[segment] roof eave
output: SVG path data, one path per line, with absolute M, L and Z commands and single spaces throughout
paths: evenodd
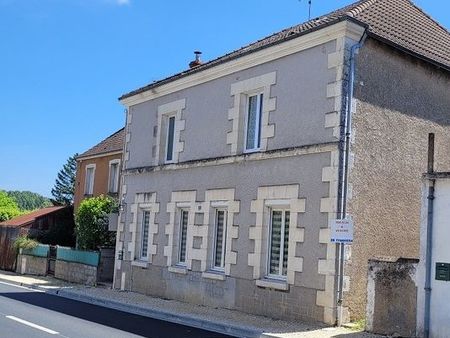
M 247 51 L 224 60 L 219 60 L 227 56 L 222 56 L 202 65 L 202 66 L 186 70 L 163 79 L 156 82 L 137 89 L 122 95 L 118 99 L 120 102 L 128 98 L 154 89 L 165 84 L 214 67 L 240 58 L 248 55 L 292 40 L 338 23 L 346 20 L 350 21 L 367 29 L 368 25 L 348 15 L 344 15 L 333 20 L 291 36 L 289 36 L 281 40 L 275 41 L 251 50 Z

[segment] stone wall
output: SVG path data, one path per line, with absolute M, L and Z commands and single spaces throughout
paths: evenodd
M 416 271 L 418 259 L 397 259 L 369 260 L 369 265 L 367 291 L 366 330 L 374 333 L 404 337 L 410 337 L 415 336 L 416 326 L 416 308 L 417 300 Z
M 16 272 L 21 274 L 38 275 L 46 275 L 47 273 L 48 262 L 46 257 L 38 257 L 26 255 L 19 254 L 17 258 L 17 263 Z
M 56 260 L 55 265 L 55 276 L 56 278 L 75 283 L 83 284 L 88 285 L 96 285 L 97 281 L 97 267 L 78 263 L 64 261 L 60 260 Z

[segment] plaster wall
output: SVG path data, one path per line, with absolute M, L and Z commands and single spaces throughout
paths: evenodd
M 353 113 L 353 131 L 351 149 L 349 212 L 354 220 L 354 242 L 349 248 L 346 275 L 350 276 L 349 292 L 345 293 L 345 301 L 353 318 L 363 318 L 365 309 L 368 259 L 377 256 L 410 257 L 416 259 L 419 255 L 419 232 L 421 201 L 421 176 L 426 170 L 428 133 L 432 132 L 436 133 L 436 170 L 447 170 L 450 166 L 450 94 L 450 78 L 449 74 L 394 50 L 373 40 L 368 39 L 357 57 L 355 89 L 356 109 Z
M 442 179 L 437 179 L 435 183 L 435 195 L 433 213 L 432 257 L 430 315 L 430 338 L 442 338 L 450 336 L 450 306 L 448 302 L 448 296 L 450 293 L 450 281 L 435 280 L 436 270 L 436 263 L 450 263 L 450 250 L 448 244 L 448 238 L 450 238 L 450 228 L 447 226 L 450 218 L 450 179 L 446 178 Z M 423 201 L 421 231 L 421 239 L 420 243 L 421 249 L 420 261 L 418 279 L 418 302 L 417 331 L 420 337 L 423 335 L 424 328 L 425 284 L 425 272 L 427 221 L 428 204 L 427 199 L 429 182 L 424 184 L 423 195 Z
M 130 156 L 125 164 L 127 168 L 150 166 L 154 163 L 158 118 L 158 106 L 179 100 L 186 99 L 182 115 L 185 125 L 180 134 L 180 141 L 184 143 L 184 150 L 179 153 L 179 162 L 208 158 L 212 158 L 231 155 L 230 146 L 227 142 L 227 133 L 232 130 L 232 123 L 229 119 L 229 110 L 234 104 L 231 88 L 232 84 L 273 72 L 276 72 L 276 83 L 270 87 L 270 98 L 276 98 L 276 105 L 269 115 L 269 124 L 273 124 L 275 136 L 268 139 L 267 150 L 277 149 L 335 141 L 332 128 L 325 128 L 325 114 L 335 110 L 334 98 L 327 98 L 327 85 L 336 81 L 336 69 L 328 67 L 328 55 L 336 51 L 336 42 L 332 41 L 315 47 L 196 86 L 130 107 L 128 123 L 129 141 L 126 146 Z
M 112 160 L 121 160 L 123 154 L 119 154 L 111 155 L 105 154 L 105 156 L 98 157 L 89 159 L 81 159 L 77 160 L 77 168 L 75 185 L 74 204 L 74 211 L 76 212 L 80 203 L 85 197 L 84 193 L 85 193 L 86 165 L 95 164 L 94 184 L 93 191 L 93 196 L 108 195 L 109 173 L 109 162 Z M 119 176 L 118 186 L 120 187 L 120 183 L 121 181 Z
M 260 160 L 245 160 L 239 163 L 216 166 L 206 166 L 172 170 L 171 169 L 137 174 L 125 174 L 127 205 L 133 204 L 135 194 L 149 192 L 156 192 L 156 200 L 161 206 L 155 217 L 155 223 L 158 228 L 154 233 L 153 243 L 157 248 L 151 264 L 144 267 L 132 266 L 133 253 L 126 249 L 133 238 L 127 222 L 119 233 L 118 242 L 124 243 L 124 258 L 117 272 L 116 280 L 121 280 L 123 271 L 126 275 L 125 288 L 156 296 L 179 299 L 200 304 L 238 309 L 247 312 L 271 316 L 277 318 L 302 318 L 312 320 L 323 320 L 323 307 L 316 305 L 316 291 L 325 289 L 325 276 L 318 273 L 319 260 L 327 259 L 327 245 L 319 242 L 320 229 L 327 229 L 327 212 L 320 212 L 321 200 L 329 196 L 329 183 L 322 181 L 322 168 L 330 165 L 331 153 L 327 151 L 299 156 Z M 170 216 L 165 207 L 170 201 L 172 191 L 196 191 L 196 202 L 204 202 L 206 189 L 234 189 L 234 199 L 240 202 L 239 213 L 235 213 L 233 226 L 238 227 L 238 237 L 231 242 L 232 250 L 238 253 L 236 263 L 231 265 L 230 274 L 223 280 L 213 280 L 202 277 L 199 261 L 193 260 L 192 269 L 185 274 L 179 274 L 168 271 L 164 247 L 168 244 L 165 228 Z M 255 241 L 249 238 L 249 227 L 256 224 L 255 213 L 251 213 L 251 201 L 257 199 L 258 187 L 299 184 L 299 198 L 305 199 L 305 212 L 298 214 L 297 227 L 304 229 L 304 241 L 297 244 L 295 250 L 297 256 L 303 257 L 303 272 L 296 272 L 294 284 L 289 286 L 288 291 L 280 291 L 256 286 L 252 268 L 248 263 L 248 254 L 254 251 Z M 129 209 L 125 217 L 129 220 L 133 217 Z

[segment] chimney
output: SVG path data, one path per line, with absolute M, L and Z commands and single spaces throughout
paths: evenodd
M 200 55 L 203 53 L 200 51 L 194 51 L 195 56 L 195 60 L 190 62 L 189 65 L 190 68 L 194 68 L 201 65 L 202 63 L 201 59 L 200 61 Z

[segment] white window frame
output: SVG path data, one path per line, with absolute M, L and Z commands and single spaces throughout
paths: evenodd
M 120 159 L 117 159 L 109 161 L 109 167 L 108 186 L 108 192 L 111 193 L 118 193 L 119 189 L 120 166 Z M 112 188 L 111 185 L 112 180 L 111 177 L 111 170 L 113 166 L 113 165 L 117 164 L 117 168 L 116 177 L 112 178 L 114 179 L 114 185 Z M 111 189 L 115 187 L 115 191 L 114 189 Z
M 217 271 L 223 273 L 225 270 L 225 263 L 227 239 L 228 225 L 228 212 L 227 208 L 215 208 L 214 217 L 214 237 L 212 255 L 211 270 Z M 218 225 L 218 212 L 224 212 L 223 222 L 224 222 L 223 226 L 222 243 L 222 251 L 221 262 L 220 266 L 216 266 L 217 239 Z
M 149 260 L 149 247 L 150 235 L 151 215 L 151 211 L 146 209 L 142 209 L 141 212 L 141 228 L 140 239 L 139 258 L 140 260 L 147 261 Z M 144 237 L 145 215 L 148 214 L 147 235 L 147 242 L 145 246 L 144 244 Z M 144 246 L 146 251 L 146 255 L 143 254 L 144 248 Z
M 266 276 L 270 279 L 285 281 L 287 280 L 287 274 L 283 275 L 284 246 L 286 241 L 285 234 L 285 230 L 286 212 L 290 213 L 290 209 L 288 208 L 273 207 L 269 207 L 269 211 L 270 215 L 269 220 L 269 225 L 267 253 Z M 272 238 L 273 212 L 277 211 L 281 211 L 282 213 L 281 233 L 280 248 L 279 270 L 279 274 L 271 274 L 270 271 L 271 249 L 272 243 Z M 287 256 L 287 263 L 289 260 Z M 289 240 L 287 238 L 288 242 L 289 244 Z
M 264 93 L 260 91 L 253 93 L 248 93 L 246 96 L 245 124 L 244 135 L 244 153 L 248 153 L 260 151 L 261 147 L 261 136 L 262 124 L 261 117 L 262 119 L 263 101 L 263 97 Z M 256 105 L 256 120 L 257 122 L 255 126 L 255 141 L 252 148 L 247 148 L 247 143 L 249 120 L 250 98 L 257 96 Z
M 186 267 L 187 265 L 188 242 L 188 236 L 189 218 L 189 214 L 190 210 L 187 208 L 180 208 L 179 211 L 179 227 L 178 225 L 179 232 L 178 236 L 179 236 L 178 240 L 177 261 L 176 265 L 179 266 Z M 187 213 L 186 234 L 185 250 L 184 255 L 184 261 L 181 261 L 182 248 L 182 244 L 183 222 L 183 213 L 185 212 Z
M 89 164 L 85 166 L 85 178 L 84 191 L 84 195 L 93 195 L 94 190 L 95 172 L 96 168 L 96 164 Z M 91 168 L 92 170 L 92 177 L 89 181 L 89 187 L 88 184 L 88 173 L 90 170 Z
M 164 159 L 164 163 L 168 164 L 176 162 L 174 157 L 175 157 L 176 137 L 175 139 L 177 119 L 175 114 L 170 114 L 172 115 L 167 115 L 165 116 L 165 120 L 167 125 L 165 129 L 166 129 L 166 135 L 165 139 L 166 141 L 165 146 Z M 168 154 L 169 156 L 168 149 L 169 141 L 169 137 L 170 119 L 173 118 L 174 123 L 173 127 L 172 144 L 172 151 L 171 158 L 172 159 L 168 160 Z

